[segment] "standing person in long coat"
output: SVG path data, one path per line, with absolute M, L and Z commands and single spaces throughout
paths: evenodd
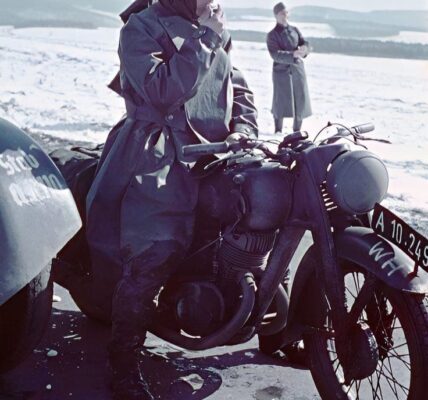
M 182 156 L 182 145 L 226 140 L 232 142 L 258 133 L 253 95 L 240 72 L 232 67 L 229 55 L 230 37 L 224 29 L 223 11 L 220 7 L 214 10 L 210 6 L 211 0 L 160 0 L 143 11 L 131 15 L 121 32 L 119 46 L 120 66 L 120 93 L 125 100 L 127 115 L 112 131 L 108 138 L 95 179 L 87 199 L 87 236 L 93 265 L 107 275 L 112 268 L 122 268 L 122 277 L 114 294 L 112 308 L 112 339 L 108 349 L 112 372 L 114 399 L 153 399 L 139 368 L 139 355 L 155 310 L 154 299 L 173 272 L 191 244 L 198 193 L 198 181 L 191 174 L 192 164 Z
M 281 133 L 283 128 L 283 118 L 293 118 L 293 131 L 300 131 L 303 119 L 313 114 L 312 113 L 311 105 L 303 60 L 309 53 L 309 47 L 308 43 L 297 28 L 288 24 L 288 13 L 284 3 L 278 3 L 273 10 L 277 23 L 275 27 L 267 36 L 267 46 L 271 56 L 274 61 L 273 66 L 273 96 L 272 113 L 274 118 L 275 128 L 275 133 Z

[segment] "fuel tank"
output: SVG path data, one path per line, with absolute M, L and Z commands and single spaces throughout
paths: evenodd
M 0 305 L 10 298 L 35 277 L 73 236 L 81 226 L 81 221 L 73 198 L 61 174 L 52 161 L 39 145 L 24 132 L 12 124 L 0 118 L 0 249 L 1 253 L 0 264 Z
M 292 203 L 292 188 L 293 174 L 287 169 L 278 163 L 265 161 L 257 158 L 246 157 L 236 161 L 222 170 L 203 180 L 201 187 L 198 207 L 209 217 L 220 220 L 223 225 L 237 224 L 238 229 L 254 231 L 263 231 L 276 229 L 280 227 L 290 214 Z

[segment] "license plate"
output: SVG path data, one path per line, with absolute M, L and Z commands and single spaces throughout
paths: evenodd
M 372 227 L 374 231 L 397 246 L 407 254 L 414 261 L 417 266 L 421 267 L 428 272 L 428 240 L 422 235 L 393 213 L 379 204 L 375 205 L 372 221 Z

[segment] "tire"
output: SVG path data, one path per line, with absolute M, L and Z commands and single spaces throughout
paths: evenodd
M 5 372 L 15 367 L 29 355 L 39 343 L 44 333 L 50 318 L 52 306 L 53 284 L 50 278 L 51 265 L 49 264 L 41 273 L 15 295 L 0 307 L 0 373 Z
M 107 326 L 111 326 L 111 307 L 101 307 L 94 305 L 94 301 L 87 294 L 82 291 L 70 291 L 70 294 L 73 300 L 84 315 L 94 322 Z
M 426 383 L 428 379 L 428 315 L 424 296 L 402 292 L 391 288 L 378 281 L 378 285 L 359 317 L 359 321 L 369 327 L 376 344 L 377 357 L 373 363 L 373 372 L 366 372 L 358 379 L 352 379 L 348 386 L 344 384 L 342 368 L 336 356 L 334 334 L 320 331 L 306 336 L 304 341 L 309 361 L 312 376 L 322 399 L 329 400 L 356 399 L 382 399 L 393 400 L 397 399 L 420 400 L 426 399 Z M 362 284 L 368 276 L 367 271 L 352 263 L 340 260 L 344 272 L 348 306 L 348 312 L 352 305 L 355 294 L 359 292 Z M 331 326 L 329 313 L 327 309 L 326 327 Z M 361 356 L 361 352 L 354 351 L 354 360 Z M 368 361 L 360 365 L 368 365 Z M 367 360 L 372 360 L 370 354 Z

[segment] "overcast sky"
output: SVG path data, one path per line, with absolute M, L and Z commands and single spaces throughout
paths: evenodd
M 366 11 L 388 9 L 407 9 L 428 10 L 428 0 L 287 0 L 283 0 L 284 3 L 290 7 L 302 5 L 312 5 L 332 7 L 360 11 Z M 218 0 L 218 2 L 228 7 L 251 7 L 268 8 L 280 1 L 278 0 Z

